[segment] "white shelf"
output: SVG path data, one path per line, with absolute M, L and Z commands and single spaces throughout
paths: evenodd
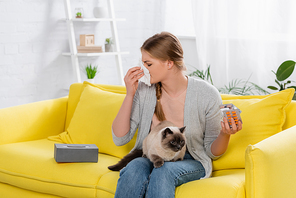
M 129 54 L 129 52 L 104 52 L 100 53 L 77 53 L 76 55 L 81 57 L 85 57 L 98 56 L 113 55 L 125 54 Z M 67 53 L 62 53 L 62 55 L 69 56 L 71 56 L 71 53 L 69 52 L 65 52 Z
M 71 7 L 71 0 L 64 0 L 65 10 L 66 16 L 63 20 L 66 22 L 68 31 L 69 42 L 70 52 L 61 53 L 62 55 L 69 56 L 71 59 L 73 68 L 78 82 L 81 82 L 80 69 L 79 62 L 78 58 L 83 57 L 95 57 L 109 55 L 115 56 L 118 73 L 118 77 L 121 84 L 124 85 L 124 80 L 122 65 L 122 57 L 121 59 L 122 54 L 129 54 L 129 52 L 121 52 L 119 44 L 117 29 L 117 21 L 124 21 L 127 19 L 121 18 L 117 18 L 115 17 L 113 0 L 107 0 L 108 8 L 109 18 L 73 18 L 73 15 Z M 74 27 L 74 23 L 79 22 L 101 22 L 105 21 L 110 23 L 110 26 L 113 40 L 113 44 L 114 48 L 112 49 L 116 52 L 87 53 L 77 53 L 77 47 L 75 34 Z
M 75 18 L 71 19 L 64 19 L 62 20 L 67 20 L 75 22 L 95 22 L 106 21 L 110 22 L 115 21 L 126 21 L 126 19 L 124 18 Z

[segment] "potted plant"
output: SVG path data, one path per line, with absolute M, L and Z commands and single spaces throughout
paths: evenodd
M 81 8 L 75 8 L 75 12 L 76 18 L 82 18 L 83 14 L 83 9 Z
M 110 38 L 106 38 L 105 41 L 105 52 L 112 52 L 113 51 L 112 47 L 113 41 L 111 37 Z
M 281 91 L 286 89 L 287 88 L 294 88 L 296 91 L 296 86 L 287 86 L 293 82 L 295 83 L 295 81 L 287 80 L 288 76 L 289 78 L 292 73 L 293 73 L 295 66 L 295 61 L 289 60 L 287 60 L 281 64 L 277 70 L 277 72 L 272 71 L 276 76 L 275 83 L 280 87 L 278 88 L 274 86 L 268 86 L 268 88 L 272 90 L 276 90 Z M 296 100 L 296 94 L 295 92 L 293 99 L 294 100 Z M 288 81 L 285 81 L 286 80 Z
M 85 69 L 87 76 L 88 80 L 87 81 L 91 83 L 94 83 L 94 78 L 97 72 L 97 70 L 98 66 L 93 66 L 90 64 L 86 66 Z
M 262 95 L 269 94 L 269 92 L 265 90 L 256 84 L 252 82 L 249 81 L 249 80 L 251 76 L 245 81 L 245 80 L 238 79 L 234 79 L 227 85 L 223 85 L 225 86 L 221 88 L 217 88 L 220 93 L 223 94 L 246 95 L 253 95 L 257 94 Z M 209 82 L 210 83 L 213 85 L 214 85 L 210 71 L 210 66 L 209 64 L 207 68 L 205 71 L 196 69 L 191 73 L 190 72 L 189 76 L 197 77 Z

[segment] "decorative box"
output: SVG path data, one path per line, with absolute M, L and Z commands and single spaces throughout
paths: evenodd
M 80 35 L 80 46 L 93 46 L 95 45 L 94 34 L 82 34 L 84 35 Z

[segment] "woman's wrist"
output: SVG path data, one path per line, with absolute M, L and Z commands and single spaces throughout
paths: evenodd
M 211 147 L 211 151 L 213 155 L 218 156 L 224 154 L 227 149 L 230 137 L 230 135 L 222 132 L 221 130 L 217 138 L 216 139 L 213 143 Z
M 135 94 L 131 93 L 128 93 L 127 91 L 125 98 L 125 100 L 133 100 Z
M 223 132 L 221 131 L 220 130 L 219 136 L 220 136 L 222 137 L 220 138 L 229 139 L 231 135 Z

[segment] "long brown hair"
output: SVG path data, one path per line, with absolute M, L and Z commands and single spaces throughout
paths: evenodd
M 155 35 L 147 39 L 143 44 L 141 48 L 141 51 L 145 50 L 144 51 L 154 58 L 158 59 L 162 61 L 173 61 L 174 64 L 178 69 L 183 71 L 186 70 L 183 59 L 183 50 L 180 42 L 177 37 L 172 34 L 168 32 L 162 32 L 160 33 Z M 159 121 L 163 121 L 166 120 L 160 101 L 160 100 L 162 93 L 161 86 L 161 82 L 157 82 L 159 83 L 156 83 L 156 94 L 157 102 L 155 108 L 155 113 Z

